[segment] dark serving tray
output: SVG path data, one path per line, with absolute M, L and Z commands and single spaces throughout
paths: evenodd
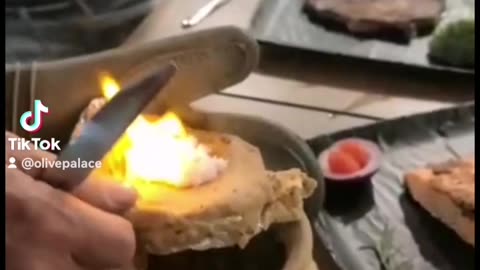
M 376 39 L 359 39 L 348 33 L 343 33 L 327 29 L 322 25 L 311 21 L 303 10 L 305 0 L 264 0 L 260 6 L 251 24 L 251 31 L 256 38 L 263 43 L 304 50 L 371 60 L 429 69 L 434 70 L 448 71 L 459 73 L 474 74 L 473 70 L 437 65 L 430 62 L 427 56 L 429 43 L 431 35 L 415 38 L 407 44 L 398 43 Z M 447 9 L 446 17 L 457 17 L 457 13 L 474 6 L 474 0 L 445 0 Z
M 328 186 L 326 192 L 326 211 L 318 214 L 314 221 L 315 232 L 320 236 L 336 261 L 344 270 L 373 270 L 377 269 L 396 270 L 467 270 L 474 269 L 474 249 L 466 244 L 452 231 L 431 216 L 408 196 L 403 185 L 403 176 L 406 171 L 432 163 L 439 162 L 458 157 L 474 156 L 475 132 L 475 104 L 467 104 L 459 107 L 384 122 L 311 139 L 308 143 L 317 154 L 339 139 L 350 137 L 359 137 L 374 141 L 382 148 L 383 155 L 381 168 L 373 177 L 371 186 L 356 190 L 352 193 L 329 193 Z

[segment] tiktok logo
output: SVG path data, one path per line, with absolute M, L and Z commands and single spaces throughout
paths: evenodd
M 35 133 L 37 132 L 42 128 L 43 124 L 43 114 L 48 114 L 49 112 L 49 108 L 42 104 L 43 103 L 39 100 L 35 100 L 34 102 L 33 111 L 28 111 L 22 114 L 20 118 L 20 124 L 22 128 L 26 131 L 31 133 Z

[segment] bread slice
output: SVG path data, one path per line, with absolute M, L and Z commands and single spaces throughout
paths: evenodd
M 419 169 L 406 174 L 405 179 L 407 188 L 414 199 L 433 216 L 455 231 L 463 240 L 473 246 L 475 246 L 475 173 L 474 160 L 464 160 L 442 164 L 429 168 Z
M 140 199 L 135 207 L 127 215 L 128 220 L 132 222 L 136 230 L 139 241 L 143 243 L 149 254 L 162 255 L 180 252 L 186 250 L 204 250 L 234 246 L 245 247 L 251 239 L 274 224 L 298 221 L 303 212 L 303 200 L 312 194 L 316 186 L 316 182 L 298 169 L 276 172 L 266 171 L 259 150 L 238 137 L 210 132 L 206 133 L 195 131 L 196 136 L 202 144 L 206 145 L 218 153 L 226 153 L 218 155 L 229 160 L 228 166 L 216 180 L 194 188 L 186 189 L 175 189 L 159 184 L 147 186 L 154 196 L 145 196 Z M 138 182 L 139 193 L 146 195 Z M 201 133 L 208 135 L 210 142 L 204 139 Z
M 137 238 L 148 254 L 163 255 L 189 250 L 204 250 L 234 246 L 245 247 L 253 237 L 269 229 L 273 224 L 296 222 L 304 215 L 303 200 L 312 195 L 316 187 L 316 181 L 298 169 L 274 172 L 266 170 L 260 149 L 237 136 L 209 131 L 188 129 L 188 132 L 217 156 L 229 161 L 227 167 L 215 180 L 193 188 L 178 189 L 158 182 L 136 181 L 135 185 L 140 197 L 135 207 L 125 216 L 135 227 Z M 80 134 L 85 122 L 91 119 L 106 102 L 101 98 L 93 100 L 83 113 L 71 137 L 72 142 Z M 112 176 L 116 171 L 121 172 L 114 176 L 123 184 L 123 163 L 119 163 L 117 158 L 107 155 L 102 161 L 102 168 L 93 172 Z M 150 153 L 150 158 L 155 159 L 155 153 Z

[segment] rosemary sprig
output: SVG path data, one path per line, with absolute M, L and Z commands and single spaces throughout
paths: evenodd
M 409 261 L 405 259 L 400 259 L 401 256 L 404 256 L 399 248 L 394 245 L 394 229 L 386 224 L 381 234 L 381 237 L 379 241 L 374 241 L 371 237 L 367 235 L 367 236 L 373 243 L 372 245 L 368 245 L 359 247 L 360 250 L 368 250 L 374 253 L 375 257 L 378 259 L 380 266 L 380 270 L 413 270 L 413 264 Z

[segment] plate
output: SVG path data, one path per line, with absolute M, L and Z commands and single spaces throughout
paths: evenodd
M 466 104 L 459 107 L 387 121 L 372 125 L 314 138 L 309 143 L 317 155 L 338 140 L 350 137 L 359 137 L 376 142 L 381 148 L 383 152 L 381 167 L 372 179 L 372 185 L 364 187 L 354 193 L 331 194 L 326 190 L 326 211 L 319 212 L 314 222 L 315 231 L 323 239 L 336 261 L 345 270 L 397 269 L 402 270 L 443 270 L 458 269 L 467 270 L 474 269 L 475 252 L 474 248 L 464 243 L 456 234 L 434 218 L 414 201 L 405 190 L 403 178 L 405 172 L 431 163 L 441 162 L 453 158 L 474 156 L 475 140 L 475 104 Z
M 427 56 L 429 43 L 431 39 L 431 35 L 415 38 L 406 44 L 376 39 L 359 39 L 350 34 L 329 30 L 320 24 L 314 23 L 310 20 L 303 10 L 305 0 L 264 0 L 261 4 L 251 24 L 251 32 L 260 42 L 294 49 L 298 49 L 334 55 L 339 55 L 368 60 L 439 71 L 446 71 L 458 73 L 474 74 L 474 70 L 437 65 L 430 62 Z M 447 19 L 474 8 L 474 0 L 446 0 L 447 9 L 445 13 Z

